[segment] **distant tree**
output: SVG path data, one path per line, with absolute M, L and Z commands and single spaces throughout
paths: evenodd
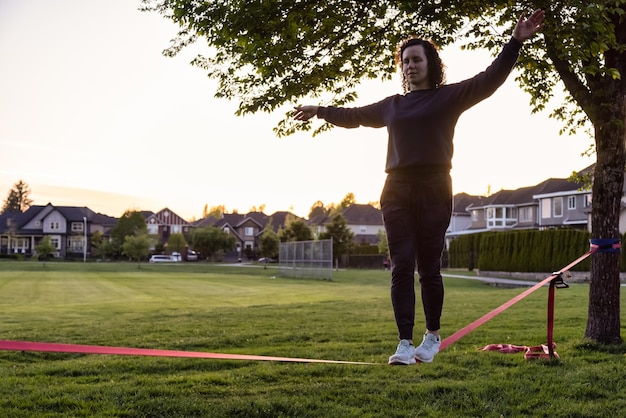
M 377 209 L 381 210 L 381 208 L 380 201 L 372 201 L 367 203 L 369 204 L 369 205 Z
M 115 255 L 122 255 L 122 247 L 127 236 L 132 236 L 147 233 L 147 226 L 144 217 L 141 212 L 127 210 L 118 221 L 111 231 L 111 243 L 113 247 Z
M 267 258 L 277 258 L 279 250 L 279 243 L 280 241 L 270 222 L 266 226 L 263 233 L 260 238 L 259 247 L 260 256 L 265 258 L 265 264 L 264 268 L 267 269 Z
M 188 245 L 183 234 L 179 233 L 174 233 L 170 235 L 167 243 L 167 247 L 170 252 L 176 252 L 181 253 Z
M 159 240 L 157 235 L 152 235 L 151 237 L 155 243 L 154 246 L 154 253 L 157 254 L 164 254 L 165 250 L 165 245 Z
M 31 192 L 28 185 L 21 180 L 19 180 L 9 192 L 4 202 L 1 213 L 23 213 L 32 205 L 32 199 L 28 198 Z
M 100 231 L 98 230 L 94 232 L 93 233 L 90 240 L 91 249 L 92 248 L 96 249 L 96 251 L 91 251 L 91 253 L 97 255 L 101 255 L 101 248 L 105 240 L 104 239 L 104 234 Z
M 338 263 L 340 256 L 349 253 L 354 244 L 353 239 L 354 239 L 354 235 L 348 227 L 345 217 L 341 214 L 335 214 L 331 220 L 331 223 L 327 225 L 327 231 L 321 234 L 320 235 L 319 239 L 328 239 L 332 238 L 333 242 L 333 257 L 336 266 Z
M 343 209 L 347 208 L 356 203 L 356 199 L 354 193 L 349 192 L 342 200 L 339 206 Z
M 252 206 L 249 210 L 249 212 L 264 212 L 265 208 L 266 208 L 266 204 L 262 204 L 257 207 L 258 206 Z
M 211 207 L 207 209 L 207 205 L 206 204 L 203 213 L 203 218 L 206 218 L 211 216 L 217 219 L 221 219 L 226 210 L 226 209 L 225 205 L 211 206 Z
M 139 233 L 135 235 L 130 235 L 126 236 L 124 242 L 122 246 L 122 251 L 124 255 L 128 256 L 131 260 L 133 259 L 137 260 L 138 268 L 140 267 L 141 260 L 149 255 L 152 244 L 152 239 L 145 233 Z
M 104 240 L 98 247 L 98 251 L 100 256 L 103 260 L 107 259 L 111 259 L 117 257 L 120 253 L 118 248 L 116 248 L 110 240 Z
M 278 237 L 281 242 L 303 241 L 314 240 L 313 232 L 309 226 L 301 219 L 294 219 L 286 224 L 284 228 L 279 230 Z
M 44 267 L 46 264 L 46 262 L 49 256 L 57 251 L 56 247 L 52 244 L 50 236 L 44 236 L 40 244 L 35 247 L 36 254 L 39 260 L 43 261 Z
M 312 219 L 318 216 L 322 216 L 327 214 L 328 213 L 322 201 L 318 200 L 311 206 L 310 211 L 308 217 L 308 219 Z
M 194 249 L 199 251 L 209 259 L 213 261 L 214 255 L 221 251 L 228 251 L 234 248 L 236 240 L 233 236 L 214 226 L 205 227 L 194 229 L 191 236 L 191 242 Z

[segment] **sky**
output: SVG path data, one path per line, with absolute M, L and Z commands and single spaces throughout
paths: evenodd
M 237 102 L 214 98 L 218 83 L 189 62 L 207 48 L 200 43 L 169 59 L 161 54 L 178 31 L 175 24 L 156 13 L 139 12 L 139 0 L 0 0 L 0 198 L 3 202 L 14 184 L 21 179 L 29 185 L 34 205 L 86 206 L 95 211 L 119 218 L 126 210 L 158 211 L 166 207 L 188 220 L 201 219 L 204 207 L 224 205 L 228 213 L 264 207 L 266 215 L 285 210 L 306 218 L 313 203 L 337 204 L 349 193 L 353 193 L 357 203 L 378 202 L 385 178 L 386 130 L 369 128 L 347 129 L 337 128 L 312 138 L 310 132 L 277 139 L 272 130 L 292 104 L 271 114 L 235 116 Z M 497 92 L 462 115 L 456 129 L 452 176 L 454 193 L 485 194 L 496 191 L 535 185 L 549 178 L 563 178 L 594 163 L 596 159 L 581 155 L 592 142 L 584 133 L 577 137 L 559 136 L 560 124 L 545 113 L 530 115 L 529 96 L 519 89 L 513 74 Z M 469 78 L 486 68 L 493 59 L 486 51 L 463 51 L 456 45 L 441 49 L 449 83 Z M 402 91 L 398 78 L 388 82 L 375 80 L 359 85 L 357 105 L 365 105 Z

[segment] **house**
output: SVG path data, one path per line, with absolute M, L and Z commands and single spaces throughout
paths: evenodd
M 34 205 L 23 213 L 14 213 L 8 212 L 0 215 L 0 254 L 22 254 L 29 256 L 35 254 L 35 247 L 40 244 L 45 236 L 49 236 L 53 245 L 56 249 L 55 256 L 64 258 L 69 257 L 88 257 L 91 252 L 91 238 L 95 232 L 99 232 L 105 237 L 109 237 L 111 229 L 116 225 L 118 219 L 97 213 L 86 207 L 56 206 L 49 203 L 45 205 Z
M 369 204 L 353 204 L 348 207 L 341 210 L 341 212 L 346 221 L 347 226 L 354 235 L 354 242 L 358 245 L 377 245 L 379 241 L 379 232 L 384 230 L 382 211 Z M 332 222 L 332 216 L 328 215 L 320 215 L 309 220 L 309 224 L 313 231 L 316 237 L 326 231 L 326 227 Z
M 212 216 L 196 221 L 192 225 L 193 228 L 212 226 L 216 227 L 236 238 L 236 245 L 235 249 L 225 255 L 225 259 L 232 260 L 238 260 L 255 258 L 258 252 L 259 241 L 267 226 L 270 224 L 275 231 L 285 226 L 289 219 L 303 219 L 289 212 L 279 211 L 269 216 L 261 212 L 250 212 L 246 214 L 233 213 L 231 214 L 224 214 L 218 219 Z
M 346 221 L 348 227 L 354 235 L 354 242 L 358 245 L 377 245 L 379 241 L 379 232 L 384 231 L 383 219 L 381 210 L 369 204 L 353 204 L 343 210 L 342 213 Z
M 585 193 L 580 191 L 582 184 L 565 179 L 548 179 L 534 186 L 525 187 L 514 190 L 502 190 L 488 197 L 483 197 L 477 202 L 470 204 L 466 209 L 471 215 L 472 222 L 468 232 L 499 231 L 530 229 L 540 229 L 543 227 L 576 226 L 586 228 L 586 215 L 583 209 L 583 201 Z M 565 218 L 562 206 L 547 222 L 547 210 L 549 204 L 555 207 L 566 198 L 572 197 L 572 201 L 576 201 L 576 195 L 581 202 L 578 206 L 572 204 Z M 540 203 L 544 204 L 540 209 Z
M 186 240 L 189 242 L 192 225 L 167 207 L 156 213 L 148 211 L 142 211 L 147 227 L 147 233 L 152 236 L 155 236 L 162 245 L 168 242 L 170 235 L 178 233 L 184 235 Z
M 567 179 L 550 178 L 534 186 L 523 187 L 515 190 L 501 190 L 488 197 L 478 196 L 456 195 L 450 227 L 446 233 L 446 246 L 449 247 L 449 242 L 460 235 L 491 231 L 507 231 L 529 229 L 542 229 L 560 227 L 587 229 L 590 223 L 589 217 L 591 198 L 591 192 L 584 188 L 585 184 Z M 578 174 L 583 174 L 591 168 L 587 168 Z M 467 223 L 469 215 L 469 226 Z
M 532 196 L 539 202 L 538 209 L 538 228 L 542 229 L 566 226 L 581 229 L 587 229 L 590 224 L 591 194 L 590 190 L 567 190 L 548 193 L 540 193 Z

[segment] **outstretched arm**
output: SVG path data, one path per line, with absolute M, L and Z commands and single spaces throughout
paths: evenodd
M 543 22 L 545 18 L 545 12 L 540 9 L 536 9 L 531 15 L 528 19 L 525 18 L 526 14 L 522 13 L 518 20 L 516 25 L 513 31 L 513 37 L 520 42 L 523 42 L 528 39 L 532 37 L 543 28 L 544 24 Z
M 304 121 L 308 120 L 314 116 L 316 116 L 318 110 L 318 106 L 312 105 L 306 105 L 302 106 L 295 106 L 295 111 L 293 115 L 294 119 Z

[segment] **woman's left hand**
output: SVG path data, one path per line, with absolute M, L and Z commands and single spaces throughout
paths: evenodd
M 519 41 L 522 42 L 532 37 L 543 28 L 544 24 L 543 22 L 545 18 L 545 12 L 540 9 L 536 9 L 527 20 L 524 13 L 520 16 L 516 25 L 513 31 L 513 37 Z

